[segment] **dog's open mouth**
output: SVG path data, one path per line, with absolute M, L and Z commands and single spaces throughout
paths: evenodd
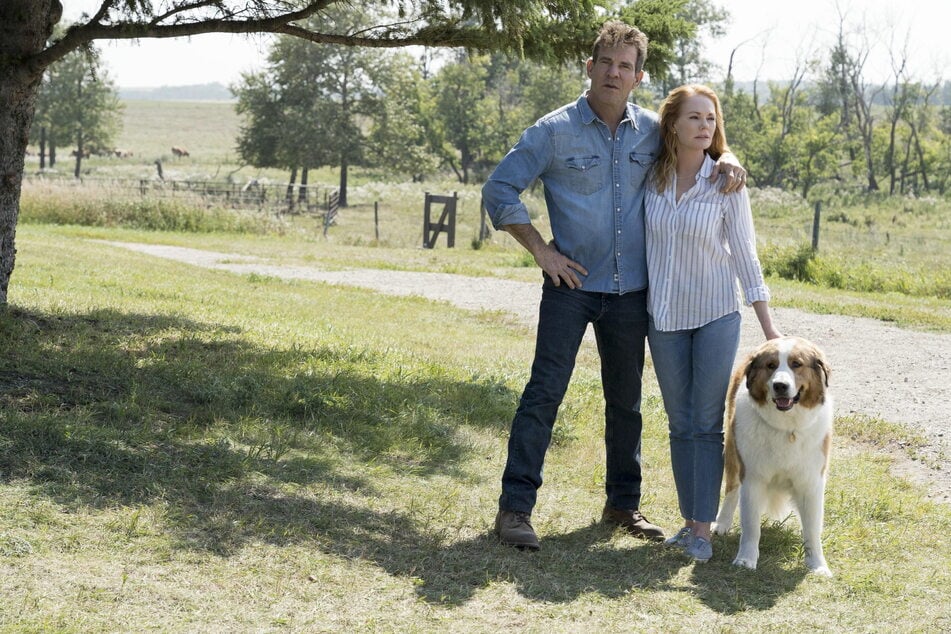
M 774 403 L 779 411 L 787 411 L 793 408 L 794 405 L 799 402 L 800 398 L 800 393 L 797 393 L 794 398 L 782 397 L 778 397 L 773 399 Z

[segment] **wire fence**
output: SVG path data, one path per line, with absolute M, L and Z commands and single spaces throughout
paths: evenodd
M 274 214 L 325 214 L 338 194 L 337 188 L 326 185 L 307 185 L 272 182 L 254 179 L 245 183 L 229 183 L 220 181 L 143 178 L 136 179 L 106 178 L 51 178 L 44 176 L 27 176 L 26 181 L 31 184 L 53 184 L 57 187 L 96 188 L 107 192 L 113 198 L 162 198 L 183 200 L 209 207 L 215 206 L 247 210 L 254 210 Z

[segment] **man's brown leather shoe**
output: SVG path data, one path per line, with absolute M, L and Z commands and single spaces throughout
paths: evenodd
M 605 505 L 602 516 L 602 522 L 618 526 L 635 536 L 654 541 L 664 541 L 664 534 L 661 528 L 651 523 L 636 509 L 616 509 Z
M 522 512 L 504 511 L 499 511 L 496 517 L 494 532 L 499 536 L 500 542 L 504 545 L 535 551 L 540 550 L 540 544 L 530 522 L 531 514 Z

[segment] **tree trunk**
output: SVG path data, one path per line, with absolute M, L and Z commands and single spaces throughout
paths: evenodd
M 84 157 L 85 145 L 82 133 L 80 133 L 77 138 L 76 161 L 74 171 L 74 178 L 79 179 L 81 175 L 81 170 L 82 160 Z
M 298 192 L 298 206 L 299 210 L 306 211 L 308 207 L 309 196 L 308 195 L 308 167 L 305 166 L 301 168 L 301 177 Z
M 296 184 L 298 168 L 295 164 L 292 168 L 288 184 L 285 194 L 285 199 L 287 206 L 287 213 L 294 213 L 295 209 L 294 189 Z
M 344 208 L 348 207 L 347 196 L 348 174 L 349 162 L 346 155 L 346 149 L 341 159 L 339 187 L 339 195 L 338 204 L 340 208 Z
M 55 25 L 61 17 L 62 7 L 58 0 L 3 0 L 0 4 L 0 306 L 6 306 L 10 279 L 14 268 L 16 251 L 15 240 L 28 136 L 34 116 L 36 98 L 44 70 L 29 63 L 29 58 L 41 52 Z
M 46 128 L 47 127 L 43 126 L 40 131 L 39 151 L 40 169 L 41 170 L 45 169 L 46 165 L 46 150 L 47 146 L 46 137 Z

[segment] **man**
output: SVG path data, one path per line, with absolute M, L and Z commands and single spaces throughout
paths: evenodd
M 640 513 L 641 384 L 648 319 L 646 308 L 647 281 L 643 211 L 645 177 L 659 149 L 658 115 L 628 102 L 631 91 L 641 82 L 648 38 L 636 28 L 614 20 L 603 26 L 585 66 L 591 87 L 577 101 L 548 114 L 526 130 L 483 187 L 483 197 L 495 228 L 506 230 L 533 255 L 544 276 L 534 363 L 512 425 L 495 529 L 503 544 L 536 551 L 540 546 L 530 520 L 542 478 L 542 468 L 557 413 L 568 385 L 581 341 L 589 322 L 593 327 L 601 360 L 602 385 L 605 401 L 606 501 L 601 520 L 649 540 L 663 541 L 663 532 Z M 518 196 L 538 177 L 542 180 L 554 240 L 549 244 L 531 224 L 527 209 Z M 727 190 L 739 188 L 746 173 L 726 154 Z

